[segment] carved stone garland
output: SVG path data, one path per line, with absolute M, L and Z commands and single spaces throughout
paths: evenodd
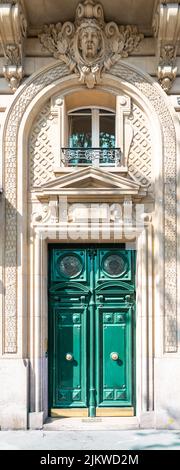
M 67 22 L 63 24 L 59 23 L 48 26 L 44 26 L 44 30 L 39 37 L 44 49 L 46 49 L 57 59 L 64 61 L 67 65 L 70 71 L 78 74 L 81 82 L 86 84 L 88 88 L 92 88 L 101 81 L 101 76 L 103 71 L 108 71 L 112 65 L 119 61 L 120 58 L 126 58 L 137 47 L 144 36 L 139 34 L 136 26 L 120 26 L 113 22 L 105 23 L 103 8 L 100 3 L 95 4 L 94 0 L 86 0 L 85 2 L 78 5 L 76 11 L 75 23 Z

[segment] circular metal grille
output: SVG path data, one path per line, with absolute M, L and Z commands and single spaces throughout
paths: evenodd
M 115 254 L 107 256 L 103 263 L 103 268 L 106 273 L 111 276 L 119 276 L 123 274 L 126 270 L 126 263 L 123 257 L 119 255 Z
M 69 277 L 74 277 L 81 273 L 82 269 L 82 265 L 81 261 L 77 256 L 73 255 L 66 255 L 62 258 L 61 258 L 59 266 L 60 271 L 64 276 Z

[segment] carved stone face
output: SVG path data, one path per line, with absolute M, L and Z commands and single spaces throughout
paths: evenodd
M 101 34 L 99 30 L 95 27 L 91 26 L 87 26 L 89 27 L 84 28 L 80 31 L 79 38 L 79 48 L 81 52 L 83 59 L 87 61 L 90 60 L 96 59 L 98 55 L 101 48 Z

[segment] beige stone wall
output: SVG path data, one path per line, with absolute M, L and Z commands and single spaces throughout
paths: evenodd
M 57 114 L 52 105 L 54 97 L 74 93 L 85 93 L 85 85 L 80 84 L 78 76 L 70 72 L 64 63 L 60 63 L 41 47 L 37 37 L 28 37 L 25 46 L 24 76 L 21 87 L 14 96 L 2 74 L 3 54 L 0 50 L 0 120 L 3 142 L 1 153 L 3 194 L 1 201 L 2 224 L 0 249 L 1 273 L 0 378 L 2 385 L 0 393 L 0 426 L 26 428 L 29 405 L 32 423 L 34 415 L 42 425 L 43 413 L 47 414 L 47 361 L 45 356 L 47 340 L 47 302 L 46 293 L 47 279 L 46 262 L 47 246 L 45 241 L 42 245 L 34 235 L 35 228 L 43 231 L 46 227 L 43 203 L 36 188 L 43 184 L 47 204 L 51 203 L 47 183 L 59 181 L 60 170 L 54 172 L 55 158 L 52 146 L 52 127 L 58 125 Z M 131 104 L 131 108 L 124 120 L 124 127 L 129 122 L 133 129 L 133 136 L 128 153 L 128 173 L 119 176 L 112 172 L 111 179 L 113 189 L 118 176 L 136 179 L 137 186 L 130 185 L 140 202 L 138 185 L 148 187 L 149 195 L 144 199 L 147 207 L 151 202 L 152 217 L 148 217 L 145 229 L 138 239 L 138 258 L 137 378 L 137 413 L 140 424 L 180 427 L 179 386 L 175 379 L 177 372 L 180 346 L 179 329 L 179 287 L 177 282 L 180 272 L 179 254 L 176 247 L 179 242 L 179 207 L 176 203 L 179 198 L 179 137 L 180 83 L 179 70 L 168 97 L 157 83 L 158 58 L 156 49 L 157 41 L 152 35 L 143 39 L 137 51 L 133 51 L 129 57 L 121 60 L 102 76 L 102 81 L 97 88 L 102 93 L 111 93 L 115 96 L 125 96 Z M 32 222 L 32 213 L 37 205 L 41 218 Z M 52 225 L 61 236 L 58 217 Z M 72 176 L 67 174 L 69 185 L 75 185 Z M 92 176 L 96 185 L 99 175 L 95 171 Z M 177 48 L 176 66 L 180 64 L 179 52 Z M 18 389 L 12 387 L 18 376 Z M 107 176 L 103 174 L 103 184 L 107 184 Z M 119 180 L 119 191 L 124 180 Z M 30 399 L 26 399 L 30 389 Z M 111 202 L 114 197 L 112 188 Z M 80 179 L 77 184 L 81 186 Z
M 28 155 L 27 153 L 28 143 L 28 136 L 33 125 L 36 129 L 36 124 L 39 118 L 34 117 L 37 115 L 41 116 L 42 111 L 39 110 L 43 109 L 42 104 L 39 108 L 39 104 L 42 100 L 37 98 L 36 83 L 34 79 L 29 84 L 29 92 L 33 83 L 34 94 L 27 95 L 27 88 L 26 88 L 20 92 L 19 97 L 12 109 L 12 113 L 8 116 L 5 129 L 7 134 L 12 140 L 11 149 L 8 144 L 5 150 L 9 156 L 6 161 L 6 168 L 9 166 L 9 175 L 5 180 L 6 188 L 6 196 L 9 197 L 8 193 L 12 199 L 11 193 L 14 198 L 14 193 L 12 190 L 13 186 L 9 184 L 9 178 L 16 183 L 16 177 L 15 172 L 17 158 L 18 179 L 21 174 L 21 179 L 19 179 L 17 199 L 13 199 L 13 201 L 17 201 L 17 205 L 18 213 L 24 215 L 24 247 L 19 245 L 19 238 L 21 226 L 20 219 L 16 219 L 10 217 L 10 213 L 6 210 L 6 215 L 8 224 L 6 228 L 8 235 L 5 246 L 6 260 L 9 260 L 8 256 L 11 256 L 11 262 L 7 268 L 7 276 L 11 270 L 11 266 L 14 273 L 13 263 L 17 258 L 18 260 L 21 252 L 23 259 L 23 266 L 19 265 L 18 270 L 18 284 L 16 278 L 10 277 L 10 290 L 6 290 L 6 309 L 4 312 L 5 318 L 4 328 L 5 335 L 3 345 L 4 343 L 6 349 L 5 352 L 9 354 L 14 354 L 18 351 L 20 355 L 22 350 L 26 351 L 26 348 L 24 344 L 24 339 L 22 342 L 21 332 L 25 331 L 25 324 L 26 326 L 25 316 L 26 308 L 25 311 L 22 302 L 24 293 L 25 291 L 27 278 L 26 277 L 27 273 L 25 259 L 22 253 L 26 254 L 26 238 L 25 233 L 27 229 L 25 213 L 26 213 L 26 200 L 21 201 L 23 195 L 22 190 L 25 191 L 24 196 L 25 198 L 26 191 L 24 184 L 24 176 L 27 170 L 26 163 Z M 134 86 L 134 80 L 136 80 L 136 91 L 139 87 L 139 106 L 143 109 L 143 93 L 144 93 L 146 105 L 144 103 L 144 112 L 146 116 L 151 116 L 151 120 L 149 123 L 151 130 L 151 134 L 156 135 L 156 145 L 154 145 L 152 141 L 153 154 L 158 145 L 158 154 L 160 155 L 162 148 L 161 140 L 158 140 L 160 136 L 156 127 L 160 119 L 165 131 L 161 134 L 161 139 L 165 136 L 166 138 L 166 132 L 168 131 L 164 157 L 167 151 L 167 158 L 171 157 L 171 165 L 166 165 L 166 160 L 164 162 L 167 178 L 170 172 L 175 170 L 175 165 L 172 167 L 172 159 L 175 163 L 175 152 L 173 152 L 175 141 L 175 133 L 173 142 L 171 132 L 171 139 L 169 139 L 169 129 L 171 124 L 173 132 L 173 126 L 169 112 L 165 101 L 163 101 L 163 95 L 159 94 L 159 90 L 149 83 L 145 84 L 144 78 L 138 75 L 136 71 L 129 69 L 125 71 L 125 66 L 119 66 L 121 67 L 116 66 L 111 77 L 112 82 L 110 85 L 110 76 L 107 77 L 108 86 L 113 87 L 113 81 L 115 80 L 117 88 L 117 77 L 121 76 L 124 84 L 124 76 L 128 78 L 130 86 L 131 87 L 131 81 Z M 159 166 L 159 183 L 155 190 L 155 194 L 157 207 L 157 214 L 158 220 L 154 219 L 155 241 L 156 258 L 155 271 L 155 284 L 157 281 L 156 290 L 156 296 L 154 300 L 158 304 L 155 308 L 156 327 L 155 334 L 155 339 L 158 345 L 157 350 L 161 356 L 163 350 L 162 319 L 164 316 L 164 309 L 162 308 L 160 317 L 158 316 L 160 304 L 161 306 L 161 301 L 166 300 L 166 296 L 163 293 L 163 279 L 162 275 L 163 271 L 160 270 L 160 267 L 163 263 L 163 259 L 160 254 L 163 249 L 163 243 L 164 235 L 163 228 L 159 223 L 163 208 L 164 208 L 169 211 L 166 217 L 171 217 L 172 223 L 172 231 L 168 237 L 171 241 L 175 240 L 176 235 L 174 231 L 174 227 L 173 220 L 175 220 L 174 200 L 175 194 L 174 192 L 166 193 L 170 198 L 166 209 L 166 200 L 165 203 L 165 207 L 163 204 L 159 205 L 159 198 L 163 198 L 163 192 L 161 193 L 163 187 L 162 182 L 161 166 Z M 45 353 L 43 345 L 43 351 L 40 341 L 39 333 L 41 337 L 39 318 L 39 310 L 35 314 L 36 310 L 31 318 L 32 324 L 31 329 L 33 342 L 37 349 L 34 357 L 34 352 L 32 358 L 32 363 L 35 367 L 36 373 L 41 375 L 41 366 L 38 362 L 38 358 Z M 53 72 L 52 70 L 42 74 L 42 82 L 39 76 L 37 78 L 37 85 L 40 96 L 41 96 L 43 91 L 44 99 L 43 97 L 45 114 L 49 112 L 48 103 L 47 99 L 49 94 L 52 94 L 51 90 L 48 92 L 48 84 L 53 81 L 53 76 L 59 77 L 60 73 L 60 69 L 55 68 Z M 176 298 L 176 291 L 175 293 L 176 284 L 173 284 L 176 277 L 176 258 L 175 251 L 171 251 L 171 257 L 169 254 L 169 247 L 167 246 L 166 256 L 168 256 L 167 264 L 165 266 L 167 279 L 169 279 L 169 272 L 171 272 L 171 294 L 173 288 L 173 303 Z M 174 337 L 174 328 L 171 336 L 166 336 L 166 347 L 171 349 L 175 352 L 177 347 L 176 340 L 176 334 Z M 37 393 L 37 398 L 32 400 L 32 412 L 33 410 L 33 403 L 36 403 L 35 411 L 41 412 L 41 407 L 42 405 L 39 401 L 39 397 L 42 393 L 40 383 L 37 391 L 36 389 L 35 396 Z M 176 315 L 176 309 L 172 306 L 171 310 L 167 309 L 167 321 L 170 321 L 171 325 L 175 325 L 177 320 Z M 19 135 L 19 140 L 18 152 L 16 156 L 14 152 L 16 149 L 16 139 L 18 136 L 15 132 L 12 135 L 12 130 L 16 124 Z M 151 110 L 151 115 L 147 108 L 147 94 L 149 97 L 149 101 L 153 100 L 153 105 L 156 110 L 155 112 Z M 37 266 L 37 278 L 31 278 L 35 280 L 34 286 L 37 293 L 37 285 L 39 290 L 40 286 L 39 282 L 40 278 L 39 268 Z M 19 316 L 16 318 L 16 312 L 15 305 L 10 301 L 9 292 L 12 298 L 14 294 L 14 300 L 19 304 L 18 312 Z M 59 88 L 63 86 L 63 82 L 60 81 L 55 87 L 54 93 L 57 93 L 58 87 L 61 95 L 63 93 Z M 41 308 L 38 300 L 40 293 L 35 296 L 37 302 L 36 307 L 37 309 Z M 30 107 L 29 113 L 26 112 L 28 102 L 23 99 L 28 97 Z M 19 231 L 14 232 L 15 222 L 15 220 L 19 220 L 17 227 Z M 18 245 L 18 253 L 16 250 L 16 245 L 14 237 L 14 233 L 16 234 Z M 128 89 L 132 97 L 133 100 L 134 87 Z M 9 250 L 8 240 L 11 239 L 12 249 Z M 39 251 L 35 258 L 37 263 L 41 252 Z M 44 88 L 45 79 L 47 84 L 47 94 Z M 143 324 L 142 322 L 139 332 L 143 333 Z M 13 313 L 13 317 L 8 307 L 14 308 Z M 159 290 L 159 283 L 158 278 L 161 277 L 161 287 Z M 18 342 L 15 342 L 16 334 L 18 331 Z M 144 356 L 144 367 L 147 367 L 146 361 Z M 175 180 L 171 180 L 171 190 L 172 188 L 172 183 L 175 184 Z M 167 326 L 167 333 L 169 334 L 171 330 Z M 11 233 L 11 226 L 8 222 L 12 223 L 13 230 Z M 144 397 L 144 389 L 141 384 L 142 390 L 142 394 Z M 24 120 L 23 128 L 19 124 Z M 161 229 L 161 234 L 159 239 L 159 228 Z M 147 409 L 147 405 L 143 405 L 143 409 Z M 8 282 L 8 278 L 6 276 L 4 281 Z M 157 167 L 156 169 L 155 178 L 157 178 Z M 10 167 L 9 164 L 11 161 L 9 158 L 13 160 Z M 24 287 L 21 291 L 21 282 Z M 126 82 L 126 94 L 127 92 L 127 86 L 128 82 Z M 24 167 L 25 173 L 21 173 Z M 16 291 L 18 285 L 18 295 L 18 297 Z M 30 112 L 31 118 L 27 117 Z M 64 71 L 62 68 L 62 73 L 64 77 Z M 158 230 L 156 234 L 156 226 L 158 227 Z M 173 250 L 175 249 L 175 242 L 173 246 Z M 146 388 L 151 386 L 146 384 Z M 36 101 L 33 103 L 34 96 Z M 167 225 L 167 229 L 169 230 L 169 225 Z M 12 171 L 12 164 L 13 162 L 13 172 Z M 33 347 L 31 351 L 35 351 Z M 107 86 L 104 81 L 104 86 Z M 165 118 L 168 114 L 168 119 Z M 30 296 L 31 300 L 34 297 Z M 159 109 L 160 114 L 157 113 Z M 37 136 L 38 136 L 39 131 L 38 129 Z M 46 153 L 45 155 L 45 162 L 46 160 Z M 12 238 L 10 238 L 11 234 L 12 232 Z M 49 123 L 49 120 L 45 121 Z M 21 129 L 24 129 L 23 133 Z M 34 250 L 37 250 L 36 246 Z M 144 260 L 144 254 L 142 258 Z M 164 259 L 165 263 L 166 263 L 166 259 Z M 169 303 L 169 298 L 167 298 L 167 299 Z M 159 326 L 157 325 L 159 320 Z M 158 104 L 161 103 L 161 106 Z M 168 218 L 164 220 L 168 220 Z M 137 95 L 136 100 L 137 102 Z

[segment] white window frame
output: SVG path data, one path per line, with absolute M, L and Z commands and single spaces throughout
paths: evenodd
M 106 111 L 109 113 L 110 112 L 114 115 L 115 123 L 115 141 L 116 139 L 116 114 L 114 110 L 107 108 L 99 107 L 95 107 L 91 106 L 93 107 L 84 107 L 76 108 L 68 112 L 68 117 L 77 115 L 82 116 L 83 114 L 83 109 L 89 109 L 91 113 L 88 113 L 84 114 L 87 116 L 91 116 L 91 122 L 92 148 L 100 148 L 100 122 L 101 110 Z M 94 165 L 98 167 L 99 165 L 99 157 L 98 154 L 96 158 L 94 161 Z M 106 113 L 103 113 L 104 116 L 106 116 Z M 69 134 L 68 136 L 68 142 L 69 140 Z

